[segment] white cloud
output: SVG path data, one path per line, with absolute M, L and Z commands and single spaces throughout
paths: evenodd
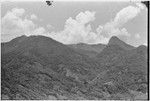
M 145 8 L 144 4 L 140 3 L 136 3 L 136 7 L 137 5 L 140 9 L 144 9 Z
M 113 21 L 111 22 L 106 23 L 102 28 L 101 26 L 101 34 L 105 37 L 109 38 L 113 36 L 123 36 L 130 37 L 130 32 L 129 34 L 126 28 L 122 28 L 116 27 L 114 22 Z
M 83 42 L 86 43 L 107 43 L 110 37 L 114 36 L 125 37 L 129 37 L 131 36 L 129 32 L 128 32 L 126 28 L 122 28 L 124 24 L 136 17 L 140 12 L 142 8 L 143 9 L 141 5 L 137 5 L 139 6 L 128 6 L 122 9 L 118 12 L 113 20 L 103 25 L 99 25 L 96 29 L 96 33 L 95 31 L 94 33 L 91 27 L 90 22 L 94 21 L 95 19 L 95 12 L 86 11 L 84 12 L 79 13 L 75 18 L 76 19 L 71 18 L 67 19 L 64 27 L 64 30 L 59 32 L 54 32 L 49 35 L 56 40 L 57 40 L 63 43 L 68 44 Z
M 96 31 L 99 35 L 102 31 L 103 29 L 103 26 L 99 25 L 96 30 Z
M 135 4 L 138 6 L 128 6 L 124 8 L 118 12 L 113 20 L 109 22 L 104 25 L 103 26 L 101 29 L 101 31 L 102 35 L 108 38 L 110 38 L 112 36 L 123 36 L 128 37 L 130 36 L 130 32 L 129 34 L 126 28 L 122 28 L 124 24 L 136 17 L 141 11 L 142 8 L 143 10 L 143 5 L 142 5 L 138 3 L 139 4 Z
M 21 35 L 32 35 L 32 34 L 34 35 L 41 34 L 45 32 L 45 29 L 42 27 L 37 27 L 39 26 L 34 23 L 33 22 L 33 21 L 28 19 L 28 18 L 25 17 L 30 15 L 25 14 L 26 13 L 24 9 L 20 8 L 14 8 L 10 11 L 8 11 L 2 19 L 2 33 L 4 37 L 7 33 L 8 36 L 8 34 L 12 37 L 8 40 L 5 41 L 9 41 L 11 39 Z M 31 15 L 32 17 L 33 19 L 36 15 L 33 17 L 34 14 Z
M 28 36 L 33 35 L 46 35 L 47 32 L 46 32 L 45 28 L 41 27 L 39 27 L 29 32 L 27 32 L 24 34 Z
M 104 40 L 106 40 L 104 37 L 99 34 L 93 32 L 90 24 L 89 24 L 90 22 L 95 20 L 95 12 L 85 11 L 86 12 L 82 12 L 78 14 L 75 18 L 76 19 L 71 18 L 71 17 L 67 19 L 65 23 L 64 30 L 59 32 L 54 32 L 50 33 L 50 36 L 56 40 L 57 40 L 65 44 L 79 43 L 80 42 L 87 43 L 91 44 L 89 43 L 95 43 L 102 42 L 100 41 L 107 42 Z
M 142 38 L 141 37 L 139 33 L 137 34 L 135 34 L 135 38 L 138 39 Z
M 114 19 L 115 26 L 118 26 L 119 27 L 123 25 L 129 21 L 130 20 L 134 18 L 139 14 L 141 9 L 139 7 L 129 6 L 124 8 L 120 11 L 119 11 Z
M 13 8 L 15 9 L 11 9 L 13 10 L 7 12 L 6 14 L 2 19 L 2 34 L 14 34 L 15 38 L 18 34 L 20 34 L 26 31 L 29 31 L 35 28 L 36 26 L 32 21 L 25 18 L 23 20 L 23 15 L 25 14 L 25 10 L 23 9 Z
M 129 38 L 130 35 L 127 30 L 126 28 L 122 28 L 122 29 L 117 28 L 115 29 L 111 32 L 110 36 L 128 36 Z
M 89 21 L 94 21 L 95 19 L 95 12 L 86 11 L 84 12 L 85 13 L 81 12 L 76 16 L 76 21 L 81 24 L 85 24 L 91 22 Z
M 22 16 L 25 12 L 25 10 L 21 8 L 17 9 L 19 8 L 14 8 L 11 10 L 12 11 L 8 13 L 13 13 L 14 15 L 20 17 L 18 16 Z
M 30 15 L 24 14 L 26 13 L 24 9 L 15 8 L 8 12 L 6 14 L 2 19 L 2 34 L 14 34 L 14 36 L 13 38 L 17 36 L 22 34 L 31 35 L 44 35 L 52 38 L 56 40 L 65 44 L 69 44 L 78 43 L 80 42 L 92 44 L 99 43 L 107 43 L 110 37 L 113 36 L 130 37 L 130 35 L 126 28 L 123 28 L 123 25 L 134 18 L 135 17 L 139 14 L 143 6 L 139 5 L 141 4 L 135 4 L 138 6 L 129 6 L 124 8 L 118 12 L 112 21 L 106 23 L 106 24 L 98 26 L 94 32 L 93 30 L 90 23 L 91 22 L 95 20 L 95 16 L 96 12 L 87 11 L 83 12 L 80 12 L 75 18 L 69 17 L 66 21 L 64 27 L 65 28 L 61 31 L 48 33 L 49 30 L 53 29 L 53 26 L 49 24 L 46 26 L 46 30 L 44 27 L 36 25 L 32 20 L 41 19 L 34 15 L 35 14 Z M 29 17 L 27 19 L 25 16 L 25 15 Z
M 148 46 L 147 42 L 146 42 L 142 45 Z
M 33 14 L 29 17 L 33 20 L 38 20 L 38 17 L 34 14 Z

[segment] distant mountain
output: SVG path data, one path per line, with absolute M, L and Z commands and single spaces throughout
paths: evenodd
M 117 37 L 116 36 L 112 36 L 109 41 L 108 45 L 117 45 L 126 50 L 130 50 L 136 48 L 124 42 Z
M 106 46 L 105 44 L 91 44 L 80 43 L 76 44 L 72 44 L 68 45 L 69 47 L 75 50 L 75 51 L 88 56 L 94 58 L 92 57 L 96 57 L 101 51 L 102 53 L 102 51 Z M 130 50 L 135 48 L 135 47 L 128 44 L 127 44 L 121 40 L 117 37 L 116 36 L 112 36 L 109 41 L 107 46 L 108 46 L 113 45 L 117 45 L 126 50 Z
M 147 47 L 142 45 L 136 48 L 125 43 L 116 37 L 112 37 L 109 42 L 107 46 L 105 47 L 101 53 L 97 55 L 98 60 L 103 67 L 105 68 L 104 73 L 102 71 L 102 74 L 98 75 L 97 79 L 93 80 L 94 84 L 96 83 L 101 84 L 102 82 L 105 83 L 110 82 L 115 85 L 119 85 L 118 86 L 122 85 L 122 88 L 131 89 L 137 91 L 146 92 L 147 90 Z M 143 88 L 140 88 L 141 87 Z
M 35 99 L 46 100 L 59 100 L 57 99 L 65 100 L 63 99 L 72 100 L 94 100 L 111 99 L 115 100 L 124 99 L 135 99 L 133 92 L 141 92 L 144 94 L 146 93 L 147 85 L 147 47 L 142 45 L 138 47 L 134 47 L 127 44 L 116 37 L 112 37 L 107 45 L 100 44 L 92 45 L 82 43 L 78 44 L 70 45 L 65 45 L 54 40 L 48 37 L 40 36 L 21 36 L 9 41 L 11 42 L 1 43 L 1 87 L 2 99 L 27 100 Z
M 75 51 L 88 56 L 90 57 L 94 57 L 104 49 L 106 45 L 102 44 L 89 44 L 81 43 L 77 43 L 79 44 L 74 44 L 68 45 L 69 47 L 75 50 Z
M 98 68 L 99 68 L 99 64 L 86 56 L 76 52 L 67 46 L 56 41 L 50 38 L 42 36 L 31 36 L 29 37 L 23 36 L 16 38 L 11 41 L 6 43 L 2 43 L 2 55 L 1 53 L 2 59 L 1 61 L 2 65 L 2 94 L 8 95 L 7 96 L 11 99 L 48 99 L 46 95 L 44 94 L 48 94 L 52 92 L 54 93 L 65 92 L 72 93 L 71 89 L 75 89 L 75 85 L 79 85 L 77 87 L 84 85 L 84 82 L 93 78 L 96 74 L 95 74 Z M 54 86 L 60 87 L 61 90 L 59 92 L 53 91 L 56 90 Z M 20 97 L 15 97 L 17 96 L 16 93 Z
M 116 65 L 128 65 L 128 61 L 129 62 L 133 64 L 138 63 L 136 64 L 140 66 L 141 64 L 142 63 L 144 67 L 146 66 L 145 63 L 146 65 L 147 57 L 147 47 L 143 45 L 142 45 L 138 47 L 137 48 L 127 44 L 119 39 L 119 38 L 113 36 L 109 41 L 108 45 L 105 47 L 101 53 L 97 55 L 97 57 L 99 60 L 101 64 L 106 65 L 115 64 L 113 63 L 117 62 Z M 131 58 L 136 58 L 133 60 L 135 60 L 134 62 L 130 62 L 132 61 Z M 141 58 L 143 59 L 139 60 Z M 137 62 L 138 60 L 140 61 L 138 62 Z M 144 68 L 142 69 L 141 70 L 145 69 Z M 137 67 L 136 65 L 135 67 Z M 132 66 L 131 68 L 133 68 Z

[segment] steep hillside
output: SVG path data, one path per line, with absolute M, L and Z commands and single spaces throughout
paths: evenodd
M 1 87 L 2 99 L 27 100 L 35 99 L 46 100 L 56 100 L 60 99 L 77 100 L 99 100 L 112 99 L 116 100 L 123 99 L 133 99 L 138 98 L 140 93 L 145 96 L 147 88 L 147 47 L 145 46 L 134 47 L 127 44 L 122 41 L 116 37 L 112 37 L 107 45 L 97 44 L 99 45 L 89 45 L 85 44 L 71 45 L 65 45 L 54 40 L 48 37 L 40 36 L 31 36 L 29 37 L 25 36 L 21 36 L 14 39 L 9 42 L 5 43 L 1 43 L 1 57 L 2 55 L 1 62 Z
M 110 40 L 109 41 L 108 45 L 117 45 L 126 50 L 130 50 L 136 48 L 124 42 L 117 37 L 116 36 L 112 36 Z
M 75 89 L 76 85 L 80 85 L 76 87 L 78 87 L 82 86 L 86 80 L 89 80 L 96 76 L 95 71 L 99 68 L 99 64 L 86 56 L 83 55 L 78 53 L 64 45 L 50 38 L 42 36 L 34 36 L 26 37 L 22 36 L 7 43 L 2 43 L 2 61 L 1 59 L 2 66 L 2 94 L 6 95 L 11 99 L 48 99 L 47 96 L 52 92 L 56 91 L 54 86 L 58 86 L 57 90 L 58 88 L 63 89 L 59 91 L 57 91 L 57 93 L 66 92 L 71 94 L 71 89 Z
M 105 70 L 96 77 L 91 83 L 91 85 L 96 85 L 106 83 L 111 83 L 110 86 L 111 90 L 113 87 L 111 87 L 112 85 L 121 87 L 123 90 L 120 92 L 125 93 L 125 91 L 128 91 L 128 93 L 132 93 L 130 92 L 131 90 L 135 91 L 139 91 L 145 93 L 147 92 L 147 47 L 145 46 L 140 46 L 136 48 L 130 49 L 129 48 L 127 49 L 124 47 L 122 47 L 127 45 L 120 41 L 119 39 L 115 37 L 115 40 L 117 40 L 121 42 L 118 42 L 123 44 L 119 44 L 113 41 L 112 42 L 112 37 L 110 40 L 108 45 L 103 50 L 100 54 L 97 55 L 97 57 L 100 63 L 104 68 L 105 66 Z M 111 93 L 115 93 L 113 92 L 111 91 Z M 113 42 L 113 44 L 109 44 L 112 43 Z M 130 47 L 132 47 L 131 45 Z M 118 93 L 117 91 L 116 93 Z M 114 37 L 113 38 L 114 40 Z

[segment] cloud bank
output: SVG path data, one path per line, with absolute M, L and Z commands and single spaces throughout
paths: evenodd
M 116 15 L 112 21 L 108 22 L 107 23 L 103 25 L 99 25 L 96 29 L 96 31 L 93 31 L 91 27 L 90 22 L 94 21 L 96 17 L 95 18 L 96 12 L 88 11 L 82 12 L 78 14 L 75 18 L 76 19 L 71 18 L 67 19 L 64 27 L 64 30 L 59 32 L 54 32 L 50 33 L 50 35 L 52 38 L 65 44 L 70 44 L 83 42 L 84 43 L 92 44 L 99 43 L 104 43 L 106 44 L 110 38 L 110 37 L 114 36 L 118 36 L 122 37 L 122 36 L 126 37 L 130 37 L 131 36 L 129 32 L 128 32 L 126 28 L 123 28 L 124 24 L 125 24 L 129 21 L 136 17 L 141 11 L 143 9 L 143 5 L 139 4 L 136 4 L 136 6 L 128 6 L 119 11 Z
M 50 36 L 54 39 L 59 41 L 65 44 L 70 44 L 82 42 L 87 43 L 96 43 L 100 41 L 101 39 L 101 41 L 105 41 L 105 37 L 104 39 L 100 34 L 101 33 L 94 33 L 92 30 L 90 23 L 91 22 L 95 20 L 95 12 L 85 11 L 86 12 L 82 12 L 78 14 L 75 18 L 76 19 L 71 18 L 67 19 L 65 23 L 64 30 L 59 32 L 54 32 L 50 33 Z
M 25 35 L 39 35 L 39 34 L 43 35 L 43 34 L 45 31 L 46 30 L 42 27 L 35 24 L 32 20 L 38 20 L 38 17 L 37 16 L 33 14 L 29 17 L 31 17 L 31 19 L 27 19 L 29 18 L 25 17 L 30 15 L 27 15 L 25 9 L 19 8 L 14 8 L 10 11 L 8 11 L 2 19 L 2 37 L 3 37 L 2 39 L 6 41 L 9 41 L 10 39 L 7 39 L 7 38 L 9 34 L 9 38 L 11 35 L 11 40 L 12 39 L 18 36 Z
M 35 14 L 27 15 L 25 9 L 19 8 L 14 8 L 10 11 L 8 11 L 2 19 L 2 36 L 7 34 L 12 35 L 12 38 L 14 38 L 21 35 L 42 35 L 50 37 L 56 40 L 65 44 L 84 43 L 92 44 L 101 43 L 107 43 L 110 37 L 114 36 L 129 37 L 131 36 L 127 29 L 123 27 L 126 23 L 133 19 L 140 13 L 142 9 L 144 9 L 143 5 L 142 5 L 138 3 L 134 6 L 128 6 L 120 10 L 116 15 L 113 20 L 109 21 L 105 24 L 104 25 L 100 25 L 95 29 L 94 30 L 91 26 L 91 22 L 95 21 L 96 17 L 96 12 L 92 11 L 88 11 L 88 10 L 84 12 L 80 12 L 75 18 L 69 17 L 66 21 L 64 27 L 65 28 L 61 31 L 53 31 L 51 30 L 55 28 L 49 24 L 45 28 L 34 23 L 34 21 L 36 21 L 40 20 Z M 137 35 L 136 37 L 138 38 L 139 36 Z M 25 17 L 28 16 L 29 18 Z M 48 32 L 51 31 L 53 32 Z

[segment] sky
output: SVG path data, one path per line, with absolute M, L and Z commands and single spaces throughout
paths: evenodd
M 30 36 L 31 35 L 43 35 L 51 38 L 62 43 L 67 44 L 85 43 L 90 44 L 96 44 L 100 43 L 107 44 L 109 40 L 112 36 L 118 36 L 122 40 L 131 45 L 136 46 L 143 45 L 147 45 L 147 8 L 142 4 L 138 2 L 118 2 L 110 1 L 112 2 L 86 1 L 77 1 L 71 2 L 67 1 L 61 2 L 63 1 L 54 1 L 52 6 L 48 6 L 45 1 L 41 2 L 32 2 L 27 1 L 21 2 L 15 1 L 11 2 L 7 1 L 3 1 L 1 5 L 1 41 L 4 42 L 10 41 L 12 39 L 19 36 L 24 35 Z

